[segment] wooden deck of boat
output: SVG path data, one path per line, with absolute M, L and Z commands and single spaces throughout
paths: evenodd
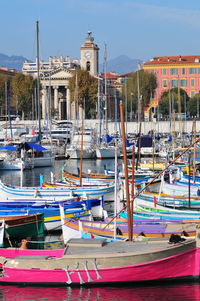
M 147 251 L 148 253 L 150 250 L 154 251 L 160 249 L 166 248 L 167 247 L 171 248 L 172 246 L 173 245 L 169 243 L 169 240 L 163 239 L 156 240 L 140 241 L 127 241 L 119 242 L 121 241 L 112 242 L 108 242 L 107 243 L 105 239 L 71 239 L 67 244 L 65 255 L 82 254 L 88 254 L 95 253 L 93 254 L 120 253 L 125 253 L 134 252 L 134 253 Z M 196 241 L 193 239 L 188 239 L 187 241 L 183 242 L 183 244 L 187 244 L 189 242 Z M 180 245 L 178 242 L 177 246 Z

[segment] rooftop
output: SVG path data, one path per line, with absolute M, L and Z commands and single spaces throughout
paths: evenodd
M 166 64 L 170 64 L 168 63 L 175 64 L 181 64 L 200 63 L 200 55 L 196 55 L 184 56 L 178 55 L 180 56 L 166 56 L 162 57 L 162 56 L 153 57 L 149 62 L 145 62 L 144 65 L 149 65 Z

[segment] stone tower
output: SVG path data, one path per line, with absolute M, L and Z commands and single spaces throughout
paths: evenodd
M 81 46 L 80 51 L 80 61 L 81 69 L 85 69 L 86 70 L 93 76 L 97 76 L 99 71 L 99 49 L 97 45 L 95 44 L 94 43 L 94 39 L 92 36 L 92 32 L 90 31 L 88 31 L 85 43 Z

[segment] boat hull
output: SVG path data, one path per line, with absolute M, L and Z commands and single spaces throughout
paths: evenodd
M 102 159 L 110 159 L 115 158 L 115 148 L 97 148 L 96 151 L 96 158 L 101 160 Z M 120 153 L 118 150 L 117 157 L 120 157 Z
M 36 198 L 52 200 L 54 201 L 57 200 L 62 200 L 73 196 L 73 194 L 77 196 L 90 198 L 100 198 L 104 195 L 104 200 L 113 200 L 114 198 L 114 187 L 115 186 L 111 185 L 108 187 L 68 187 L 69 188 L 61 187 L 56 187 L 58 188 L 52 187 L 16 187 L 18 186 L 12 187 L 13 186 L 4 185 L 0 180 L 0 191 L 3 197 L 7 198 L 8 199 L 18 198 L 22 199 L 33 198 L 38 199 Z
M 50 285 L 83 285 L 107 283 L 115 284 L 123 282 L 137 282 L 152 281 L 187 278 L 188 279 L 195 279 L 199 278 L 199 252 L 194 245 L 188 244 L 179 246 L 163 250 L 158 250 L 151 253 L 147 252 L 142 253 L 122 254 L 117 253 L 105 254 L 99 254 L 93 255 L 89 254 L 85 256 L 77 255 L 68 255 L 61 258 L 41 259 L 37 257 L 37 260 L 31 259 L 22 259 L 18 258 L 6 261 L 5 265 L 2 261 L 2 269 L 0 277 L 0 283 L 6 283 L 17 284 L 21 283 L 26 284 L 39 285 L 43 284 Z

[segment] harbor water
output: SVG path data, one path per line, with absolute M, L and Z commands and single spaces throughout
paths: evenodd
M 0 286 L 0 300 L 7 301 L 31 301 L 35 300 L 42 301 L 200 301 L 200 285 L 196 283 L 194 284 L 186 283 L 188 284 L 171 284 L 147 286 L 135 286 L 101 287 L 97 287 L 87 288 L 83 287 L 79 288 L 63 287 L 28 287 L 6 286 Z
M 149 285 L 137 285 L 133 284 L 127 285 L 99 287 L 66 287 L 44 287 L 0 286 L 0 300 L 13 301 L 37 300 L 44 301 L 175 301 L 200 301 L 200 283 L 180 283 L 166 282 Z M 10 185 L 37 186 L 40 184 L 40 175 L 42 175 L 45 182 L 50 182 L 53 172 L 55 180 L 60 180 L 62 176 L 62 171 L 64 164 L 66 169 L 67 170 L 76 173 L 79 166 L 80 162 L 75 160 L 65 160 L 63 161 L 55 161 L 54 167 L 44 168 L 37 168 L 30 170 L 26 170 L 22 173 L 19 171 L 5 171 L 0 173 L 0 177 L 3 182 Z M 83 163 L 83 171 L 88 173 L 88 169 L 94 172 L 104 172 L 104 168 L 114 170 L 114 160 L 85 160 Z M 108 211 L 110 204 L 107 204 Z M 119 162 L 119 168 L 121 163 Z

